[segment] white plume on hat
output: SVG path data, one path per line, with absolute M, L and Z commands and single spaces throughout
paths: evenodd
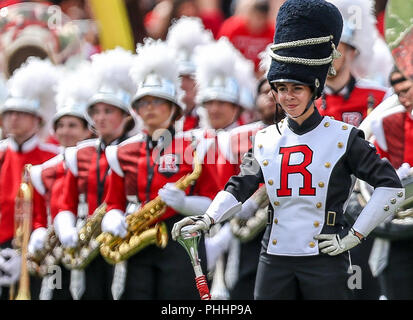
M 64 75 L 58 83 L 56 99 L 56 113 L 53 118 L 53 125 L 62 117 L 66 115 L 70 115 L 87 120 L 86 111 L 89 100 L 96 93 L 97 85 L 92 76 L 92 69 L 90 61 L 85 60 L 75 67 L 76 69 L 65 71 Z
M 130 76 L 129 72 L 132 67 L 135 57 L 133 53 L 118 46 L 117 48 L 93 55 L 91 58 L 92 62 L 93 77 L 94 77 L 98 87 L 98 92 L 93 96 L 89 102 L 89 107 L 98 102 L 104 102 L 117 107 L 129 113 L 129 109 L 131 97 L 135 90 L 135 86 Z
M 1 111 L 13 110 L 31 113 L 41 117 L 46 125 L 54 113 L 55 107 L 55 96 L 57 88 L 57 84 L 61 73 L 60 69 L 54 65 L 48 60 L 42 60 L 36 57 L 29 57 L 25 63 L 13 73 L 12 77 L 8 81 L 8 89 L 9 95 Z
M 251 60 L 247 59 L 237 50 L 237 58 L 235 62 L 235 68 L 236 72 L 235 75 L 237 79 L 240 88 L 239 105 L 244 108 L 250 110 L 254 109 L 255 103 L 255 97 L 256 87 L 257 83 L 255 75 L 255 68 L 254 64 Z
M 180 87 L 180 82 L 178 68 L 176 61 L 176 51 L 168 45 L 165 41 L 146 38 L 143 44 L 138 43 L 137 48 L 137 57 L 130 71 L 130 74 L 137 88 L 136 94 L 133 99 L 132 104 L 147 95 L 159 97 L 172 102 L 179 106 L 183 110 L 184 106 L 181 101 L 183 93 Z
M 169 29 L 166 40 L 169 46 L 177 51 L 177 56 L 179 63 L 179 71 L 181 75 L 192 74 L 195 72 L 195 65 L 193 61 L 193 57 L 194 49 L 199 45 L 203 45 L 213 41 L 213 36 L 211 32 L 205 29 L 201 19 L 197 17 L 188 17 L 184 16 L 177 20 L 175 20 Z
M 198 87 L 198 92 L 197 97 L 198 103 L 203 103 L 209 100 L 220 100 L 238 104 L 239 96 L 239 89 L 237 81 L 235 77 L 235 62 L 237 58 L 237 54 L 229 40 L 225 37 L 221 37 L 218 41 L 206 45 L 198 46 L 195 51 L 195 61 L 197 66 L 196 75 L 196 79 Z
M 376 26 L 376 19 L 374 13 L 374 0 L 327 0 L 338 8 L 343 18 L 343 22 L 344 22 L 342 35 L 340 41 L 348 44 L 354 47 L 358 50 L 359 54 L 356 58 L 351 69 L 353 74 L 357 77 L 361 78 L 365 77 L 370 71 L 373 54 L 374 43 L 379 36 Z
M 261 71 L 262 72 L 264 77 L 266 77 L 268 72 L 269 71 L 272 59 L 270 54 L 271 50 L 272 43 L 270 43 L 265 49 L 258 54 L 259 60 L 260 58 L 259 67 L 259 71 Z
M 5 77 L 3 73 L 0 73 L 0 108 L 1 110 L 2 106 L 6 99 L 8 94 L 7 85 L 6 77 Z

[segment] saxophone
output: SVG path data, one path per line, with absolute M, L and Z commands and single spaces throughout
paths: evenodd
M 106 212 L 107 203 L 102 203 L 94 212 L 92 215 L 87 218 L 85 224 L 80 229 L 78 235 L 78 246 L 75 248 L 65 248 L 63 254 L 61 261 L 64 266 L 68 269 L 85 269 L 89 264 L 99 253 L 99 243 L 96 238 L 101 232 L 101 222 Z
M 166 203 L 161 200 L 160 196 L 157 197 L 126 217 L 126 221 L 128 226 L 128 232 L 124 239 L 105 232 L 99 235 L 96 240 L 100 243 L 100 253 L 108 263 L 113 264 L 126 260 L 149 245 L 154 244 L 161 248 L 165 248 L 167 244 L 168 240 L 167 228 L 164 222 L 155 223 L 163 214 L 167 207 Z M 196 181 L 200 175 L 202 170 L 202 165 L 197 159 L 196 154 L 194 154 L 194 168 L 193 172 L 182 177 L 174 184 L 177 188 L 184 190 Z
M 30 171 L 31 165 L 29 164 L 23 168 L 22 180 L 20 184 L 16 198 L 15 207 L 15 235 L 13 241 L 13 247 L 21 251 L 21 270 L 17 295 L 14 300 L 31 300 L 30 287 L 30 282 L 29 273 L 27 265 L 28 245 L 30 237 L 32 221 L 32 211 L 33 189 L 30 180 Z M 14 285 L 10 290 L 10 298 L 13 299 L 14 293 Z
M 244 219 L 237 217 L 232 218 L 230 221 L 231 230 L 236 237 L 240 239 L 241 242 L 247 242 L 255 238 L 265 227 L 267 223 L 268 218 L 268 214 L 267 209 L 269 202 L 265 185 L 255 192 L 252 196 L 258 205 L 258 209 L 253 216 L 247 219 Z
M 47 230 L 47 236 L 46 234 L 45 244 L 43 249 L 38 251 L 33 254 L 29 254 L 27 263 L 29 271 L 32 275 L 43 277 L 48 274 L 51 267 L 59 264 L 63 256 L 63 249 L 57 236 L 54 231 L 53 226 L 49 226 Z

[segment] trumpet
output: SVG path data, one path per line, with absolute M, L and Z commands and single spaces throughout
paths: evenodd
M 27 265 L 28 245 L 30 237 L 32 221 L 32 209 L 33 187 L 30 181 L 30 171 L 31 165 L 29 164 L 24 166 L 22 178 L 16 198 L 15 207 L 15 235 L 13 241 L 13 248 L 21 250 L 21 270 L 17 295 L 15 300 L 31 300 L 30 287 L 30 280 Z M 13 299 L 14 293 L 14 286 L 10 292 L 10 298 Z
M 168 235 L 166 226 L 164 222 L 155 223 L 163 214 L 168 206 L 161 199 L 159 195 L 155 198 L 125 218 L 128 226 L 128 232 L 125 238 L 116 237 L 109 233 L 103 233 L 98 236 L 96 240 L 100 243 L 100 253 L 108 263 L 115 264 L 127 259 L 149 245 L 154 244 L 161 248 L 165 248 L 168 242 Z M 197 159 L 196 154 L 194 154 L 194 169 L 192 173 L 186 175 L 178 180 L 174 185 L 179 189 L 184 190 L 196 181 L 200 175 L 203 167 Z
M 86 221 L 84 225 L 80 228 L 78 236 L 78 246 L 75 248 L 68 248 L 64 249 L 63 256 L 61 261 L 64 266 L 69 269 L 85 269 L 89 264 L 99 253 L 99 242 L 95 239 L 101 232 L 101 221 L 106 213 L 107 203 L 102 203 Z

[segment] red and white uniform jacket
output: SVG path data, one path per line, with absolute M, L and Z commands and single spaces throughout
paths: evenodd
M 106 155 L 111 168 L 109 191 L 106 198 L 107 210 L 119 210 L 125 212 L 128 202 L 144 204 L 152 200 L 158 196 L 158 191 L 167 183 L 173 183 L 193 171 L 193 165 L 192 156 L 193 152 L 192 137 L 190 133 L 181 132 L 175 134 L 168 145 L 161 142 L 152 141 L 148 135 L 140 134 L 132 137 L 118 145 L 107 148 Z M 206 144 L 196 148 L 198 159 L 203 160 L 202 173 L 193 186 L 188 187 L 185 191 L 187 195 L 194 195 L 203 196 L 213 199 L 219 190 L 213 165 L 207 163 L 204 157 L 207 149 Z M 159 220 L 164 220 L 176 214 L 172 208 L 168 208 Z
M 14 223 L 15 201 L 21 180 L 23 169 L 26 164 L 30 164 L 35 165 L 43 163 L 58 154 L 58 147 L 50 144 L 42 143 L 38 136 L 34 136 L 19 146 L 11 137 L 0 142 L 0 190 L 3 192 L 0 192 L 0 244 L 12 239 L 14 235 Z M 33 208 L 32 229 L 47 226 L 47 216 L 35 214 L 45 211 L 45 203 L 43 198 L 34 190 L 33 197 L 33 203 L 37 207 Z
M 413 117 L 411 113 L 407 113 L 404 107 L 401 105 L 397 107 L 392 108 L 383 113 L 381 117 L 373 120 L 371 126 L 374 137 L 374 143 L 380 156 L 389 160 L 393 167 L 397 169 L 404 163 L 408 163 L 413 167 Z
M 345 122 L 351 125 L 358 127 L 362 121 L 367 115 L 369 111 L 373 109 L 382 102 L 386 93 L 386 89 L 370 81 L 364 80 L 355 80 L 353 77 L 348 84 L 339 92 L 335 93 L 327 86 L 325 88 L 322 97 L 316 101 L 316 105 L 321 115 L 332 116 L 334 119 Z
M 90 139 L 81 142 L 75 147 L 67 148 L 65 152 L 65 163 L 68 169 L 64 180 L 60 207 L 59 212 L 64 211 L 69 211 L 77 216 L 79 205 L 87 209 L 87 215 L 92 215 L 95 210 L 103 201 L 106 195 L 108 188 L 108 178 L 109 168 L 104 149 L 106 148 L 99 139 Z
M 206 158 L 208 163 L 214 163 L 215 174 L 218 179 L 220 190 L 222 190 L 230 177 L 239 173 L 239 165 L 241 164 L 243 155 L 252 147 L 252 138 L 258 130 L 262 129 L 265 125 L 261 122 L 255 122 L 250 124 L 239 126 L 237 123 L 225 129 L 221 130 L 206 129 L 206 130 L 201 129 L 192 131 L 197 140 L 205 142 L 209 144 Z
M 39 165 L 33 166 L 31 169 L 31 180 L 34 188 L 44 199 L 48 205 L 51 219 L 55 217 L 59 211 L 65 175 L 67 170 L 64 160 L 64 155 L 62 153 Z M 43 215 L 47 215 L 47 211 L 42 212 L 36 212 L 36 214 Z M 34 210 L 38 210 L 35 206 Z

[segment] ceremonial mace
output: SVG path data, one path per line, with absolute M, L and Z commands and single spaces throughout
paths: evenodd
M 198 246 L 200 239 L 201 234 L 200 231 L 188 232 L 188 229 L 190 229 L 194 226 L 185 226 L 181 229 L 181 233 L 177 240 L 185 249 L 189 256 L 195 273 L 195 279 L 197 288 L 201 298 L 201 300 L 211 300 L 211 297 L 207 283 L 205 275 L 203 273 L 198 254 Z

